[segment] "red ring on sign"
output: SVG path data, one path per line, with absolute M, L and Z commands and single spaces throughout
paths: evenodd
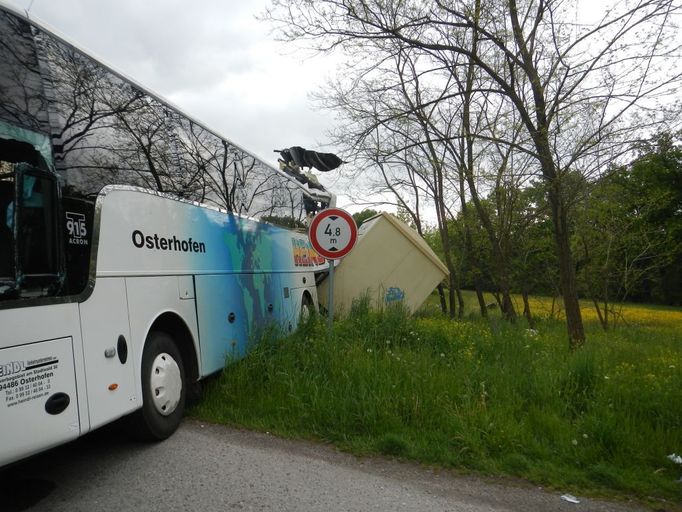
M 309 238 L 312 246 L 318 254 L 329 260 L 340 259 L 349 253 L 353 248 L 357 240 L 357 226 L 354 220 L 350 214 L 344 210 L 336 208 L 330 208 L 322 211 L 314 217 L 309 228 Z M 349 243 L 345 247 L 333 252 L 327 250 L 321 246 L 316 236 L 316 230 L 318 225 L 325 219 L 333 216 L 340 217 L 345 220 L 351 230 Z

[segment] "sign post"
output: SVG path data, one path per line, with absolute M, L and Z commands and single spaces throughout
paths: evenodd
M 335 265 L 333 260 L 328 260 L 329 268 L 329 278 L 330 280 L 328 294 L 328 330 L 331 335 L 332 330 L 333 318 L 333 310 L 334 312 L 333 303 L 334 277 L 334 269 Z
M 333 315 L 334 264 L 336 259 L 341 259 L 351 251 L 357 241 L 357 227 L 351 215 L 342 209 L 331 208 L 320 211 L 313 219 L 309 229 L 309 236 L 312 247 L 317 253 L 327 259 L 329 264 L 329 285 L 328 308 L 328 326 L 330 334 L 332 329 Z

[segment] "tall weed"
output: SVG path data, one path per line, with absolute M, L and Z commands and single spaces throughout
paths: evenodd
M 538 319 L 536 331 L 522 325 L 480 320 L 452 321 L 439 314 L 412 316 L 398 306 L 372 312 L 368 300 L 360 299 L 352 304 L 347 318 L 337 320 L 330 335 L 323 318 L 310 318 L 295 334 L 275 341 L 271 334 L 258 343 L 246 358 L 229 366 L 207 389 L 205 398 L 192 413 L 205 419 L 292 436 L 328 441 L 356 453 L 377 453 L 414 459 L 422 462 L 525 477 L 539 483 L 574 490 L 632 494 L 682 501 L 682 485 L 676 482 L 682 471 L 665 457 L 682 451 L 682 330 L 658 330 L 650 324 L 621 327 L 607 333 L 588 323 L 588 345 L 574 353 L 568 351 L 564 325 L 559 321 Z

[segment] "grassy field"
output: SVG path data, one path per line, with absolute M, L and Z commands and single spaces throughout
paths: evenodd
M 523 320 L 513 326 L 493 316 L 488 322 L 468 313 L 465 321 L 448 321 L 430 306 L 412 318 L 397 308 L 372 313 L 362 301 L 351 310 L 347 318 L 337 321 L 330 337 L 323 322 L 313 319 L 294 335 L 277 341 L 267 335 L 244 360 L 231 364 L 206 390 L 203 401 L 191 411 L 195 418 L 330 443 L 357 454 L 383 454 L 459 470 L 522 477 L 535 483 L 585 495 L 634 496 L 669 508 L 682 501 L 682 467 L 669 460 L 668 454 L 682 454 L 682 310 L 628 305 L 622 307 L 623 317 L 612 331 L 604 332 L 586 303 L 587 346 L 575 353 L 568 352 L 565 325 L 556 319 L 539 318 L 535 331 L 529 330 Z M 534 299 L 533 310 L 539 316 L 551 306 L 551 299 Z

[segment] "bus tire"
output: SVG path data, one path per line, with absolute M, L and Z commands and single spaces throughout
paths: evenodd
M 170 335 L 162 331 L 152 331 L 148 336 L 143 352 L 141 369 L 143 402 L 142 407 L 134 415 L 134 426 L 136 437 L 146 440 L 157 441 L 164 440 L 174 433 L 181 422 L 185 407 L 187 386 L 183 363 L 180 351 Z

